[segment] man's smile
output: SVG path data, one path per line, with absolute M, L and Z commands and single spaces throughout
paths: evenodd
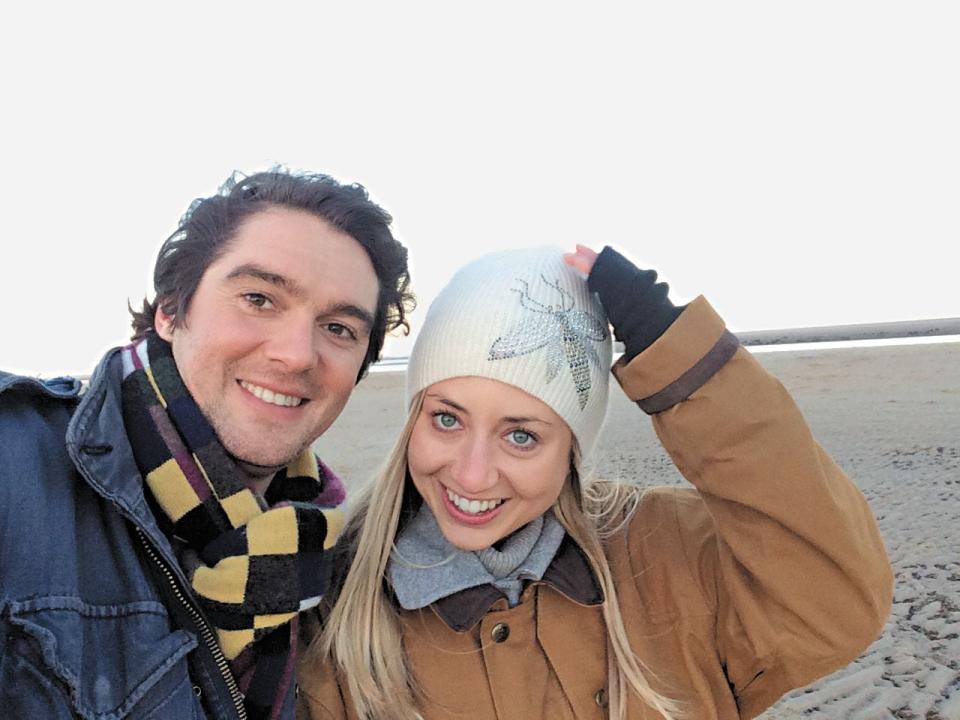
M 244 380 L 237 381 L 241 387 L 260 400 L 267 403 L 283 407 L 297 407 L 309 400 L 295 395 L 282 393 Z

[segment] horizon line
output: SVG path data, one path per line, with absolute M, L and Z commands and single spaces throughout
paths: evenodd
M 909 339 L 942 336 L 960 336 L 960 317 L 851 324 L 733 332 L 743 346 L 755 347 L 880 340 Z M 408 363 L 409 355 L 397 356 L 385 356 L 371 366 L 388 367 Z M 615 341 L 614 352 L 623 352 L 623 344 Z
M 858 343 L 862 341 L 905 340 L 943 336 L 953 336 L 960 340 L 960 317 L 947 318 L 851 324 L 845 325 L 803 327 L 783 329 L 733 332 L 742 345 L 749 347 L 776 347 L 785 350 L 790 346 L 825 343 Z M 385 356 L 370 366 L 370 370 L 387 369 L 408 364 L 409 355 L 397 356 Z M 90 373 L 75 374 L 65 373 L 60 377 L 73 377 L 85 383 L 90 379 Z M 623 352 L 623 343 L 614 342 L 614 353 Z

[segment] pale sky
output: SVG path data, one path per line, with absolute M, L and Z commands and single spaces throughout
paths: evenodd
M 430 299 L 458 266 L 483 252 L 518 245 L 614 245 L 667 279 L 678 304 L 704 293 L 735 331 L 960 316 L 960 5 L 954 2 L 765 2 L 716 3 L 324 3 L 164 2 L 144 8 L 132 3 L 20 3 L 4 11 L 0 32 L 0 195 L 4 219 L 0 253 L 0 278 L 7 303 L 0 313 L 0 367 L 36 374 L 88 373 L 106 349 L 128 338 L 127 300 L 137 303 L 149 291 L 155 253 L 193 197 L 212 193 L 233 170 L 254 171 L 278 162 L 362 183 L 395 216 L 394 231 L 408 247 L 421 310 L 411 318 L 416 327 Z M 392 342 L 387 354 L 406 355 L 408 343 Z

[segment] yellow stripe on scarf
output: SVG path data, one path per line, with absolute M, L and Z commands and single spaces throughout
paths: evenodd
M 234 529 L 250 522 L 254 518 L 260 516 L 263 512 L 252 492 L 245 488 L 233 495 L 220 499 L 220 503 Z
M 250 555 L 295 555 L 298 550 L 298 526 L 295 508 L 291 506 L 284 506 L 258 516 L 247 523 L 247 540 Z
M 303 476 L 315 479 L 319 479 L 319 469 L 316 457 L 312 451 L 308 449 L 300 454 L 287 468 L 287 477 L 296 477 Z
M 144 366 L 143 369 L 147 378 L 163 408 L 167 410 L 167 403 L 154 378 L 152 370 L 150 366 Z
M 269 628 L 280 625 L 296 617 L 297 612 L 284 613 L 263 615 L 258 615 L 254 617 L 254 629 L 260 629 Z
M 233 660 L 249 645 L 254 641 L 254 629 L 234 630 L 228 630 L 218 629 L 217 632 L 219 643 L 224 654 L 228 660 Z
M 193 588 L 202 596 L 213 601 L 231 604 L 240 604 L 244 602 L 249 569 L 249 557 L 245 555 L 224 557 L 214 567 L 200 566 L 196 569 L 192 579 Z
M 171 520 L 176 522 L 200 504 L 198 497 L 175 459 L 171 458 L 146 475 L 146 481 L 154 497 Z
M 323 512 L 326 518 L 327 526 L 326 535 L 324 541 L 324 550 L 328 549 L 334 545 L 345 524 L 345 517 L 343 511 L 332 509 L 324 509 Z

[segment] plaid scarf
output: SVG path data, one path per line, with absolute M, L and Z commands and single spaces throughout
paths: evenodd
M 333 545 L 343 523 L 341 512 L 333 508 L 345 499 L 341 481 L 308 450 L 273 478 L 263 499 L 249 489 L 235 460 L 227 453 L 181 380 L 169 343 L 153 336 L 122 349 L 124 422 L 139 469 L 145 480 L 145 492 L 163 529 L 172 540 L 180 562 L 229 662 L 251 719 L 292 717 L 298 612 L 317 605 L 329 579 L 329 555 L 322 552 Z

